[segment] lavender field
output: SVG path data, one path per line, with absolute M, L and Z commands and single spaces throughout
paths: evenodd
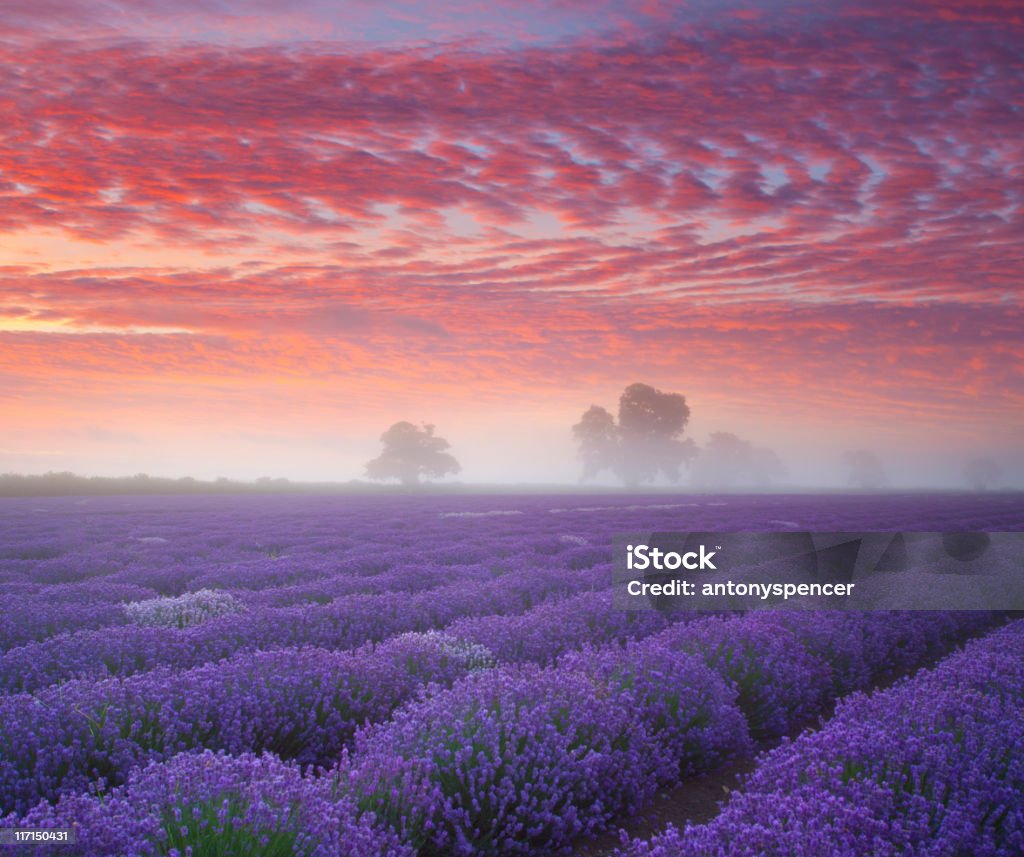
M 651 838 L 622 834 L 619 855 L 1022 854 L 1024 846 L 1024 621 L 992 613 L 767 612 L 723 616 L 612 610 L 612 536 L 641 530 L 1021 530 L 1024 504 L 1015 494 L 879 496 L 437 495 L 0 498 L 0 828 L 74 828 L 78 843 L 12 847 L 12 853 L 107 855 L 492 855 L 593 854 L 595 837 L 627 827 L 656 797 L 744 759 L 757 764 L 711 822 L 667 827 Z

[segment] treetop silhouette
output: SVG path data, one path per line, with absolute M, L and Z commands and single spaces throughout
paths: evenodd
M 434 435 L 434 427 L 431 423 L 418 426 L 405 420 L 393 425 L 379 437 L 385 448 L 379 456 L 367 463 L 365 471 L 368 477 L 375 480 L 398 479 L 406 486 L 419 485 L 421 478 L 438 478 L 451 474 L 456 474 L 462 469 L 457 461 L 447 450 L 451 447 L 447 440 Z
M 674 483 L 680 480 L 682 466 L 696 454 L 696 446 L 691 439 L 680 439 L 691 414 L 683 395 L 663 392 L 643 383 L 634 383 L 627 387 L 620 396 L 617 422 L 607 410 L 597 405 L 591 406 L 572 429 L 583 465 L 583 479 L 590 479 L 607 469 L 630 487 L 652 481 L 661 474 Z

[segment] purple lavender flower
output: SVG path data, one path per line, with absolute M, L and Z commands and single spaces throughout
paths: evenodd
M 633 712 L 634 720 L 642 725 L 656 745 L 656 758 L 659 764 L 659 781 L 673 785 L 682 777 L 714 769 L 729 759 L 753 751 L 746 720 L 737 706 L 737 693 L 698 656 L 681 654 L 660 640 L 652 639 L 626 645 L 584 650 L 566 656 L 558 662 L 559 669 L 581 671 L 599 682 L 596 693 L 612 693 Z
M 782 627 L 766 624 L 759 614 L 729 618 L 712 617 L 672 627 L 655 637 L 659 643 L 679 652 L 688 652 L 701 656 L 709 666 L 727 679 L 738 692 L 738 704 L 747 719 L 752 736 L 759 738 L 782 735 L 794 726 L 805 722 L 818 711 L 826 698 L 830 677 L 827 665 L 807 652 L 791 632 Z
M 471 675 L 451 689 L 430 695 L 398 712 L 390 722 L 366 730 L 358 736 L 352 759 L 342 770 L 348 788 L 365 809 L 390 822 L 422 854 L 530 854 L 563 846 L 575 837 L 601 828 L 617 815 L 639 805 L 653 790 L 656 765 L 656 748 L 621 696 L 597 690 L 592 679 L 575 670 L 546 670 L 523 666 L 497 669 Z
M 74 828 L 78 837 L 74 853 L 80 857 L 151 857 L 174 854 L 229 854 L 233 857 L 412 857 L 413 852 L 366 814 L 360 816 L 351 800 L 336 793 L 329 780 L 304 777 L 297 768 L 268 755 L 234 757 L 209 753 L 180 755 L 166 764 L 154 764 L 135 772 L 125 785 L 100 798 L 85 794 L 64 797 L 57 805 L 40 804 L 21 819 L 3 819 L 4 826 L 16 824 L 37 828 Z M 37 848 L 38 855 L 66 855 L 68 846 L 56 845 Z
M 531 662 L 546 664 L 553 662 L 560 654 L 578 649 L 581 645 L 641 638 L 662 630 L 675 622 L 692 618 L 691 614 L 667 614 L 651 611 L 641 613 L 613 609 L 611 589 L 604 589 L 546 602 L 529 611 L 517 615 L 497 614 L 459 619 L 445 628 L 448 634 L 483 645 L 500 660 L 506 662 Z

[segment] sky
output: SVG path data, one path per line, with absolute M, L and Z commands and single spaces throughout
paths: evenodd
M 869 2 L 466 1 L 446 3 L 186 0 L 0 0 L 0 471 L 341 480 L 359 477 L 388 425 L 399 420 L 436 424 L 470 481 L 573 482 L 579 473 L 569 428 L 592 403 L 614 410 L 621 390 L 637 380 L 687 397 L 695 442 L 723 429 L 777 450 L 796 485 L 836 481 L 845 449 L 874 449 L 899 484 L 956 484 L 964 459 L 987 454 L 1024 485 L 1024 254 L 1024 10 L 1016 0 Z

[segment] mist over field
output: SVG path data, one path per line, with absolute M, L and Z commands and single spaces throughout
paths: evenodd
M 465 414 L 451 414 L 440 423 L 399 421 L 368 435 L 281 435 L 251 430 L 234 437 L 194 438 L 186 445 L 180 436 L 158 447 L 142 436 L 127 432 L 92 430 L 79 433 L 88 440 L 82 451 L 49 451 L 36 455 L 0 448 L 0 472 L 32 474 L 75 473 L 82 476 L 124 478 L 137 473 L 159 478 L 258 483 L 265 487 L 282 482 L 309 483 L 410 482 L 399 463 L 374 470 L 373 464 L 389 446 L 388 433 L 397 425 L 410 427 L 412 447 L 392 452 L 418 471 L 411 481 L 456 486 L 528 486 L 537 491 L 579 489 L 679 490 L 692 492 L 826 490 L 1019 490 L 1024 484 L 1024 456 L 1020 450 L 965 446 L 936 449 L 926 436 L 897 445 L 866 447 L 867 436 L 855 432 L 841 439 L 834 433 L 801 429 L 791 435 L 754 425 L 742 435 L 709 426 L 686 395 L 633 383 L 659 398 L 678 401 L 682 411 L 661 424 L 656 410 L 640 417 L 651 421 L 631 434 L 615 423 L 615 397 L 610 398 L 611 411 L 598 404 L 543 421 L 521 413 L 501 414 L 488 424 Z M 432 452 L 419 449 L 417 435 L 429 430 L 447 461 L 440 469 L 429 466 Z M 590 438 L 581 428 L 595 414 L 599 420 Z
M 139 473 L 172 479 L 190 477 L 208 482 L 221 478 L 247 483 L 269 478 L 311 483 L 365 481 L 364 464 L 377 453 L 379 444 L 364 443 L 365 452 L 340 453 L 328 447 L 312 451 L 299 444 L 297 448 L 290 446 L 271 456 L 254 449 L 251 457 L 239 457 L 239 445 L 197 456 L 186 451 L 176 454 L 71 456 L 42 464 L 38 458 L 12 454 L 4 456 L 0 471 L 28 474 L 41 474 L 67 470 L 84 476 L 123 477 Z M 571 443 L 553 433 L 553 437 L 508 438 L 508 445 L 497 449 L 488 442 L 460 445 L 456 450 L 463 469 L 460 476 L 437 481 L 438 485 L 493 486 L 529 486 L 539 491 L 593 488 L 627 490 L 609 473 L 584 484 L 580 482 L 580 469 Z M 660 479 L 647 487 L 661 491 L 672 489 L 689 492 L 753 489 L 785 492 L 793 490 L 852 490 L 840 453 L 830 449 L 818 452 L 797 446 L 788 455 L 780 444 L 780 458 L 787 466 L 786 475 L 765 486 L 738 485 L 714 480 L 695 481 L 687 472 L 677 484 Z M 932 456 L 911 450 L 887 455 L 887 490 L 974 490 L 962 471 L 971 451 Z M 1002 457 L 999 477 L 990 490 L 1019 490 L 1024 483 L 1024 471 L 1019 458 Z

